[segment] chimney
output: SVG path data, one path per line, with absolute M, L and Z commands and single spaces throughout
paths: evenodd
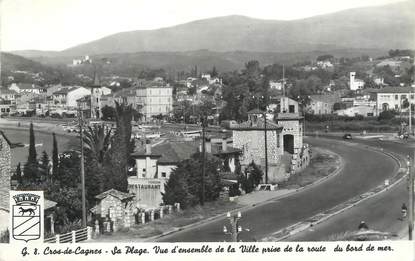
M 212 152 L 211 149 L 211 139 L 209 138 L 205 138 L 205 151 L 206 153 L 210 153 Z
M 152 153 L 151 150 L 151 142 L 148 138 L 146 141 L 145 153 L 149 155 Z
M 227 151 L 227 139 L 225 136 L 222 140 L 222 150 L 223 152 Z

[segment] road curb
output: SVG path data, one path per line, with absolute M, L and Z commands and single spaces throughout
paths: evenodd
M 238 208 L 230 210 L 230 212 L 235 211 L 244 211 L 267 204 L 272 201 L 284 198 L 303 191 L 303 190 L 311 188 L 327 181 L 338 174 L 344 169 L 345 163 L 342 157 L 338 154 L 328 149 L 327 150 L 334 154 L 338 156 L 340 160 L 340 165 L 338 168 L 328 175 L 302 187 L 296 189 L 291 192 L 268 199 L 262 202 L 256 203 Z M 180 227 L 174 228 L 159 235 L 144 239 L 144 242 L 150 242 L 162 237 L 181 231 L 194 227 L 210 223 L 218 219 L 226 217 L 226 213 L 222 213 L 212 217 L 207 218 L 201 221 Z
M 380 194 L 388 190 L 396 185 L 402 181 L 407 175 L 405 170 L 404 175 L 398 176 L 403 173 L 401 161 L 398 157 L 403 157 L 399 154 L 396 156 L 391 153 L 392 152 L 387 152 L 382 149 L 380 150 L 374 147 L 365 145 L 365 148 L 374 151 L 385 154 L 390 157 L 396 161 L 398 165 L 398 169 L 395 173 L 390 179 L 394 181 L 388 186 L 384 185 L 379 185 L 364 193 L 354 197 L 327 210 L 319 213 L 313 216 L 288 227 L 279 230 L 264 238 L 260 241 L 280 241 L 305 230 L 313 226 L 321 223 L 359 204 L 364 201 Z

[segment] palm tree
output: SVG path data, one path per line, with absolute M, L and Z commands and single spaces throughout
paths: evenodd
M 91 160 L 95 160 L 101 168 L 104 158 L 110 147 L 111 139 L 111 129 L 107 129 L 103 124 L 101 125 L 88 126 L 84 135 L 84 143 L 85 141 L 84 147 L 86 154 Z
M 107 183 L 104 173 L 104 160 L 109 151 L 111 142 L 111 129 L 107 129 L 103 124 L 101 125 L 88 126 L 84 134 L 83 141 L 84 139 L 84 149 L 86 157 L 86 170 L 87 197 L 89 202 L 93 202 L 96 195 L 103 192 L 105 188 L 105 184 Z

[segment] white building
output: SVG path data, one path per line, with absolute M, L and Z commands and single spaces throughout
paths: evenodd
M 88 89 L 83 87 L 67 87 L 53 93 L 52 98 L 54 105 L 61 108 L 68 109 L 76 109 L 77 107 L 77 100 L 88 95 L 92 92 Z
M 162 115 L 169 115 L 173 108 L 173 89 L 170 85 L 163 82 L 146 82 L 139 85 L 135 91 L 136 103 L 142 107 L 140 111 L 144 116 L 144 120 L 148 121 L 152 119 L 153 116 Z
M 162 201 L 161 193 L 165 192 L 165 185 L 174 169 L 177 167 L 180 162 L 186 159 L 190 159 L 192 155 L 201 150 L 201 141 L 170 141 L 152 146 L 148 140 L 144 150 L 140 150 L 131 154 L 135 161 L 136 176 L 132 176 L 128 178 L 128 191 L 136 195 L 138 207 L 143 208 L 153 208 L 159 206 Z M 220 159 L 229 167 L 230 171 L 235 171 L 236 158 L 238 158 L 241 151 L 228 145 L 230 139 L 222 138 L 215 143 L 210 139 L 206 139 L 205 145 L 206 153 L 211 154 Z
M 363 80 L 359 79 L 356 78 L 356 73 L 354 72 L 350 72 L 350 83 L 349 81 L 350 90 L 355 91 L 361 89 L 363 89 L 363 87 L 365 83 Z
M 34 84 L 25 83 L 21 83 L 17 84 L 13 82 L 9 88 L 11 90 L 13 90 L 18 93 L 26 93 L 39 94 L 44 91 L 43 90 L 42 88 Z
M 387 87 L 379 90 L 375 90 L 371 93 L 376 97 L 376 109 L 378 114 L 384 111 L 390 110 L 394 110 L 398 111 L 407 110 L 407 108 L 404 108 L 404 101 L 407 101 L 413 104 L 415 103 L 415 88 L 409 87 Z

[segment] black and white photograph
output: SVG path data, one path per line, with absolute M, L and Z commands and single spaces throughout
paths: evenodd
M 0 115 L 0 242 L 29 244 L 36 241 L 56 247 L 65 243 L 84 245 L 106 243 L 156 243 L 227 242 L 238 243 L 372 241 L 378 242 L 409 241 L 413 239 L 415 153 L 415 0 L 260 0 L 254 1 L 216 0 L 1 0 Z M 254 248 L 245 247 L 242 251 L 255 252 Z M 350 251 L 360 251 L 349 245 Z

